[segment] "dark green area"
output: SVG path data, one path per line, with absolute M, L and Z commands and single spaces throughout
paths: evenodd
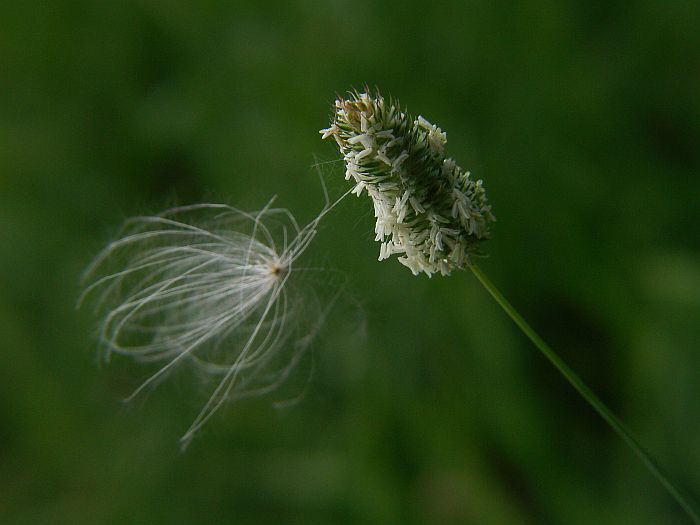
M 4 523 L 247 523 L 686 524 L 680 509 L 609 429 L 538 354 L 466 271 L 446 278 L 417 278 L 395 261 L 378 262 L 370 201 L 350 198 L 327 218 L 308 259 L 346 273 L 350 290 L 315 347 L 313 379 L 300 403 L 280 411 L 270 406 L 275 397 L 242 402 L 220 411 L 183 455 L 177 443 L 209 391 L 183 371 L 126 407 L 119 403 L 148 371 L 118 358 L 109 368 L 97 364 L 96 320 L 88 309 L 75 312 L 80 272 L 129 215 L 158 211 L 173 203 L 223 202 L 246 209 L 260 208 L 273 193 L 303 221 L 312 218 L 323 202 L 313 162 L 339 158 L 331 144 L 321 142 L 317 130 L 326 127 L 334 95 L 352 87 L 377 86 L 448 132 L 448 152 L 485 184 L 498 221 L 481 266 L 537 330 L 618 414 L 690 493 L 700 494 L 700 10 L 696 0 L 621 2 L 458 2 L 5 2 L 0 11 L 0 519 Z M 328 164 L 322 169 L 332 193 L 344 191 L 341 165 Z

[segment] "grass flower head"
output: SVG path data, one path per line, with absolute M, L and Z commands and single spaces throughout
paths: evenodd
M 421 116 L 413 118 L 400 108 L 398 102 L 386 99 L 379 94 L 351 92 L 347 98 L 338 98 L 335 103 L 331 126 L 321 131 L 323 139 L 334 138 L 344 158 L 346 169 L 345 178 L 354 182 L 353 192 L 359 196 L 365 191 L 371 198 L 374 206 L 376 240 L 381 243 L 379 261 L 396 254 L 401 256 L 397 259 L 416 275 L 423 272 L 429 276 L 437 272 L 448 276 L 453 269 L 465 267 L 471 254 L 477 253 L 479 244 L 489 236 L 490 225 L 494 220 L 481 180 L 475 181 L 450 158 L 445 156 L 446 133 Z

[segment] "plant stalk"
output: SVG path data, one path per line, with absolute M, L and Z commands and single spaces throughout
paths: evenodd
M 668 477 L 657 463 L 638 441 L 631 432 L 624 424 L 606 405 L 550 347 L 544 341 L 507 300 L 476 264 L 470 263 L 469 268 L 479 281 L 512 320 L 550 362 L 588 403 L 608 424 L 639 458 L 646 467 L 685 511 L 695 525 L 700 525 L 700 518 L 687 499 Z

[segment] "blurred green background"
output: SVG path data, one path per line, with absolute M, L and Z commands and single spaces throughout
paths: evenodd
M 521 1 L 381 2 L 357 1 L 227 2 L 211 0 L 199 3 L 142 1 L 4 2 L 0 10 L 0 368 L 0 520 L 4 523 L 226 523 L 683 524 L 687 518 L 639 462 L 543 359 L 466 272 L 443 278 L 416 278 L 394 261 L 378 263 L 370 203 L 349 198 L 327 219 L 309 257 L 348 275 L 350 299 L 337 311 L 315 348 L 316 367 L 304 399 L 293 407 L 275 411 L 270 398 L 242 402 L 222 410 L 183 455 L 177 441 L 207 394 L 183 374 L 124 408 L 119 402 L 147 372 L 122 361 L 106 369 L 98 364 L 91 310 L 74 311 L 81 271 L 128 215 L 157 211 L 173 203 L 224 202 L 250 210 L 264 205 L 272 194 L 304 220 L 312 218 L 323 202 L 314 162 L 339 158 L 332 144 L 318 140 L 336 93 L 366 84 L 377 86 L 449 132 L 448 152 L 485 182 L 498 222 L 481 265 L 524 315 L 626 422 L 691 493 L 700 494 L 700 30 L 698 1 Z M 343 192 L 342 167 L 330 164 L 323 170 L 332 192 Z

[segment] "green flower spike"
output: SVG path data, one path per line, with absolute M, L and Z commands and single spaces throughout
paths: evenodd
M 396 254 L 402 255 L 397 259 L 416 275 L 423 271 L 429 276 L 437 272 L 447 276 L 454 268 L 464 268 L 471 254 L 478 253 L 480 243 L 489 237 L 489 226 L 494 220 L 481 180 L 474 181 L 454 160 L 445 156 L 446 133 L 420 116 L 415 119 L 400 109 L 397 102 L 385 99 L 379 94 L 352 92 L 347 99 L 336 100 L 332 126 L 321 131 L 323 138 L 334 137 L 346 163 L 346 179 L 355 181 L 354 193 L 360 196 L 365 190 L 374 202 L 376 240 L 381 242 L 379 261 Z

